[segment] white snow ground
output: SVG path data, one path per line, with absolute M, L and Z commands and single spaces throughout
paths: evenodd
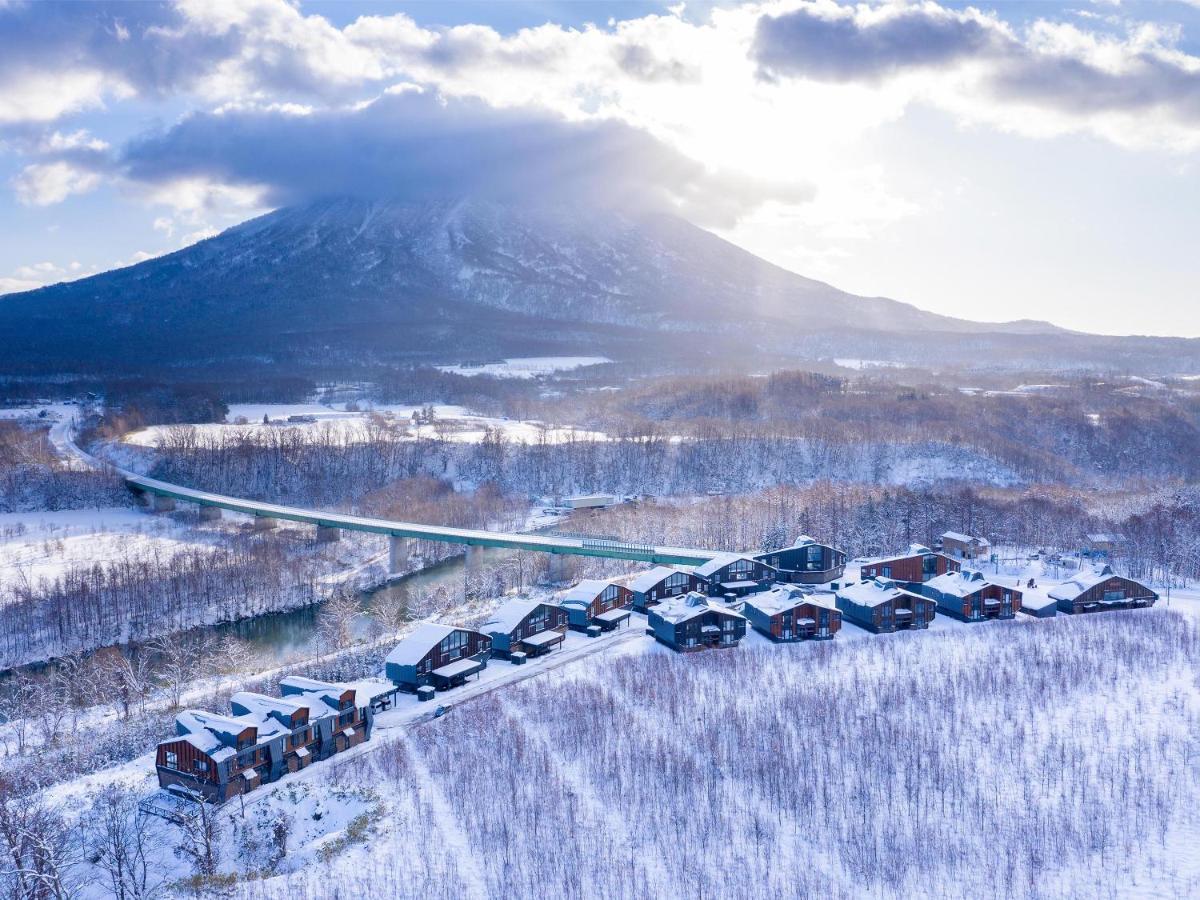
M 613 362 L 605 357 L 581 357 L 546 357 L 512 358 L 497 362 L 475 366 L 469 365 L 447 365 L 435 367 L 441 371 L 468 377 L 484 375 L 500 378 L 514 378 L 527 379 L 562 371 L 570 371 L 590 366 Z

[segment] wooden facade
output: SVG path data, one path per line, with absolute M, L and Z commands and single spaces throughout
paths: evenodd
M 419 627 L 398 643 L 387 659 L 385 666 L 387 677 L 401 688 L 414 691 L 423 685 L 431 685 L 438 689 L 447 689 L 465 683 L 466 679 L 484 669 L 491 654 L 491 636 L 471 629 L 427 623 Z
M 957 572 L 937 577 L 922 585 L 919 592 L 937 602 L 938 611 L 965 622 L 975 622 L 996 619 L 1012 619 L 1021 609 L 1023 593 L 1020 589 L 990 582 L 979 572 Z
M 156 766 L 160 787 L 181 787 L 211 802 L 220 803 L 369 739 L 373 717 L 369 698 L 347 685 L 287 677 L 281 685 L 285 697 L 275 698 L 250 692 L 237 692 L 231 699 L 231 717 L 191 709 L 176 716 L 177 737 L 160 743 L 156 751 Z M 304 685 L 288 685 L 289 680 Z
M 843 575 L 847 554 L 831 546 L 821 544 L 808 537 L 801 537 L 793 546 L 758 554 L 755 558 L 766 563 L 776 570 L 775 579 L 781 583 L 808 584 L 822 584 L 839 578 Z
M 707 591 L 707 581 L 693 572 L 664 566 L 660 566 L 634 577 L 627 584 L 633 594 L 632 608 L 640 612 L 645 612 L 651 607 L 672 597 L 679 596 L 695 591 Z
M 663 601 L 648 612 L 648 629 L 659 642 L 679 652 L 694 652 L 714 648 L 729 649 L 737 646 L 745 635 L 747 622 L 744 616 L 697 592 Z
M 777 578 L 778 572 L 767 563 L 752 556 L 737 554 L 719 554 L 710 561 L 694 569 L 695 574 L 704 579 L 707 584 L 707 592 L 710 596 L 721 597 L 729 596 L 742 597 L 748 594 L 767 589 Z
M 754 629 L 775 642 L 790 642 L 808 640 L 831 640 L 840 629 L 842 616 L 831 594 L 823 595 L 828 601 L 787 589 L 777 589 L 749 596 L 745 602 L 742 612 Z
M 503 605 L 482 629 L 492 640 L 491 651 L 494 657 L 510 658 L 512 653 L 519 651 L 529 656 L 536 656 L 549 652 L 563 642 L 568 625 L 568 612 L 560 606 L 550 603 L 520 599 L 514 599 Z
M 1113 574 L 1111 568 L 1105 566 L 1102 572 L 1089 575 L 1081 575 L 1049 591 L 1049 596 L 1055 600 L 1059 613 L 1078 614 L 1111 610 L 1152 607 L 1158 599 L 1157 593 L 1137 581 Z
M 574 630 L 585 631 L 594 625 L 606 631 L 615 629 L 628 620 L 634 598 L 632 589 L 616 581 L 590 579 L 581 582 L 563 596 L 559 604 L 567 614 L 569 627 Z
M 978 559 L 985 559 L 990 555 L 991 549 L 990 544 L 986 539 L 958 532 L 949 531 L 941 534 L 941 549 L 946 555 L 959 559 L 969 560 Z
M 846 619 L 863 628 L 876 633 L 889 633 L 901 630 L 920 629 L 928 628 L 936 615 L 936 601 L 905 589 L 889 579 L 878 578 L 874 580 L 843 587 L 836 594 L 836 605 Z
M 908 554 L 892 557 L 863 564 L 860 570 L 860 577 L 864 580 L 879 578 L 889 579 L 913 588 L 936 577 L 961 570 L 961 562 L 946 555 L 924 548 L 915 548 Z

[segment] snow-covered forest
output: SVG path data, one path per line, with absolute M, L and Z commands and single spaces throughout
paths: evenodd
M 94 863 L 97 840 L 157 861 L 145 871 L 132 867 L 127 897 L 169 881 L 238 898 L 325 898 L 332 879 L 355 896 L 564 896 L 906 897 L 937 896 L 1072 898 L 1193 895 L 1200 887 L 1190 848 L 1200 806 L 1200 783 L 1191 764 L 1200 723 L 1200 697 L 1190 675 L 1200 661 L 1200 636 L 1194 616 L 1159 610 L 980 626 L 813 645 L 744 647 L 736 651 L 679 656 L 645 641 L 620 644 L 592 658 L 477 698 L 428 723 L 381 731 L 363 752 L 311 770 L 305 779 L 177 828 L 152 819 L 138 832 L 89 813 L 108 804 L 130 813 L 128 795 L 100 780 L 74 789 L 70 811 L 41 802 L 0 805 L 0 834 L 24 833 L 28 841 L 0 845 L 9 862 L 33 859 L 67 892 L 113 896 L 109 867 Z

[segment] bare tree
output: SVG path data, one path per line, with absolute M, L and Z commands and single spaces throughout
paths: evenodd
M 356 626 L 363 615 L 361 604 L 357 592 L 352 589 L 343 588 L 335 592 L 333 596 L 322 605 L 317 620 L 317 632 L 319 644 L 323 650 L 331 652 L 344 649 L 354 643 L 356 638 Z
M 109 785 L 96 796 L 84 818 L 86 847 L 89 857 L 108 879 L 108 888 L 117 900 L 144 900 L 156 895 L 163 881 L 153 865 L 153 857 L 161 844 L 146 814 L 139 810 L 137 793 L 117 785 Z
M 56 813 L 34 799 L 16 796 L 5 784 L 0 783 L 0 876 L 0 888 L 6 896 L 19 900 L 61 900 L 74 896 L 80 845 L 78 834 Z
M 196 875 L 205 877 L 215 875 L 220 862 L 219 844 L 221 829 L 216 809 L 206 802 L 198 802 L 179 820 L 180 840 L 175 849 L 180 856 L 189 861 Z

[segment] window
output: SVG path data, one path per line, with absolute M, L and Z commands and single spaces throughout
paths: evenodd
M 823 555 L 821 546 L 813 545 L 807 548 L 807 556 L 808 570 L 815 571 L 821 569 Z
M 1104 599 L 1106 602 L 1119 601 L 1127 598 L 1124 589 L 1117 589 L 1115 590 L 1106 590 L 1104 593 Z
M 728 566 L 728 570 L 731 576 L 749 575 L 753 572 L 754 566 L 754 562 L 747 559 L 740 559 L 733 562 Z
M 931 554 L 923 557 L 922 562 L 922 571 L 924 576 L 929 577 L 937 574 L 937 555 Z
M 345 726 L 353 724 L 354 716 L 354 712 L 352 711 L 340 715 L 338 719 L 339 726 Z
M 204 759 L 196 759 L 194 762 L 194 770 L 201 773 L 206 773 L 208 770 L 208 762 Z
M 883 566 L 882 569 L 882 576 L 885 578 L 890 578 L 892 574 L 892 570 L 891 566 Z
M 677 588 L 685 586 L 689 580 L 685 572 L 677 572 L 667 577 L 664 585 L 668 588 Z
M 458 659 L 462 654 L 467 643 L 467 635 L 465 631 L 457 630 L 442 640 L 440 646 L 442 651 L 448 658 L 451 661 Z
M 166 751 L 165 756 L 165 766 L 172 769 L 178 769 L 178 756 L 176 752 L 172 751 Z

